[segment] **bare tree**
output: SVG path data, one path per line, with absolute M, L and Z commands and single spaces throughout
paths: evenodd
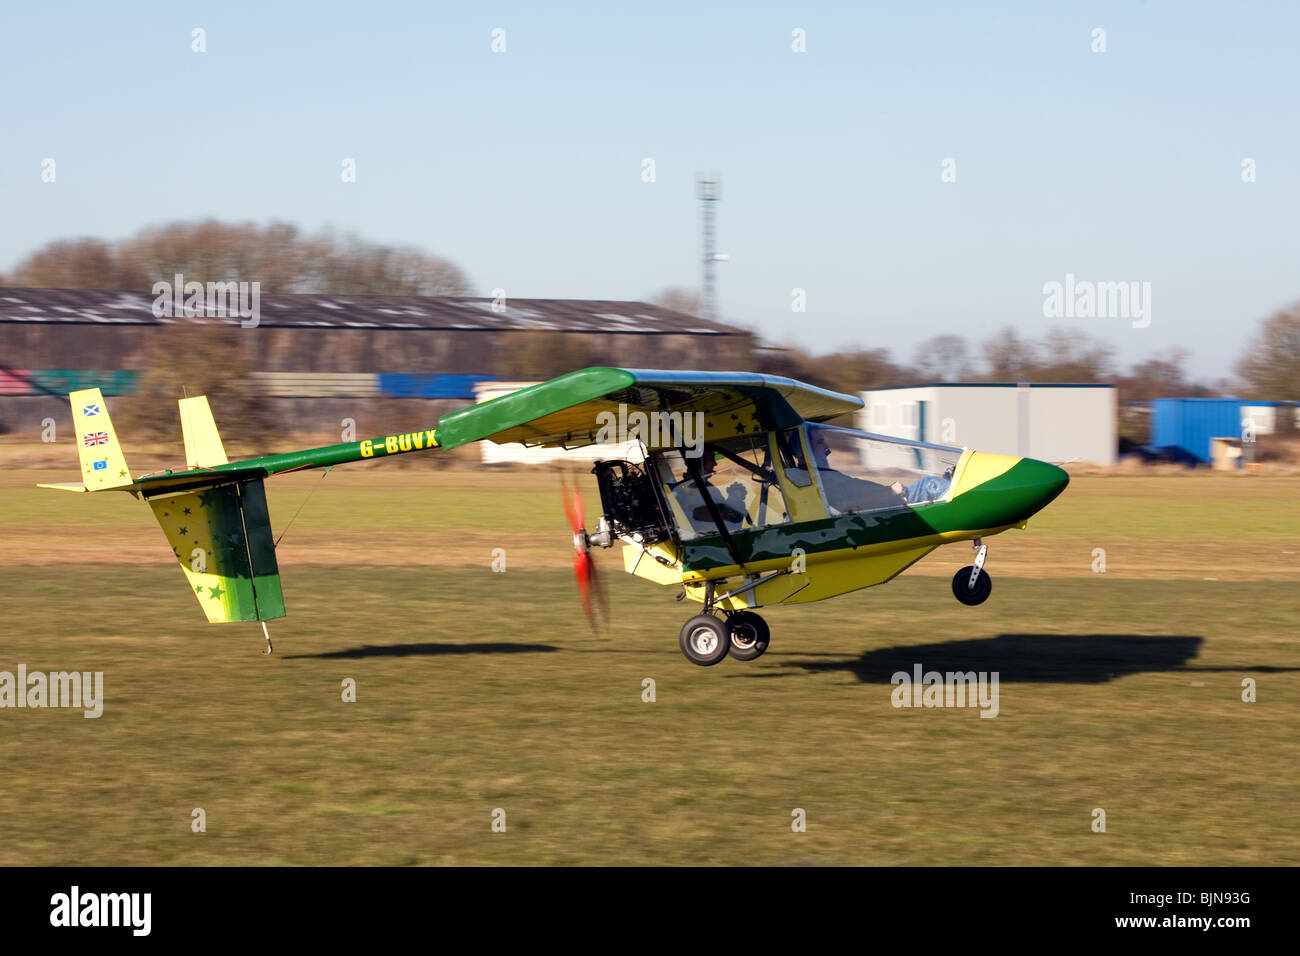
M 702 317 L 703 311 L 702 299 L 697 291 L 678 287 L 670 287 L 655 293 L 650 299 L 651 303 L 666 309 L 698 317 Z
M 964 381 L 971 377 L 972 371 L 967 343 L 963 337 L 955 334 L 941 334 L 926 340 L 916 347 L 913 360 L 917 376 L 922 379 L 930 381 L 957 382 Z
M 1114 377 L 1112 364 L 1114 348 L 1082 332 L 1069 329 L 1057 328 L 1050 331 L 1044 338 L 1039 351 L 1039 362 L 1034 371 L 1034 378 L 1043 382 L 1103 383 Z
M 986 364 L 986 377 L 991 382 L 1014 382 L 1029 381 L 1037 365 L 1036 346 L 1022 339 L 1012 327 L 1005 327 L 981 345 L 980 349 Z
M 1147 359 L 1132 366 L 1128 374 L 1116 376 L 1115 382 L 1126 402 L 1146 402 L 1163 397 L 1209 397 L 1213 390 L 1202 384 L 1191 381 L 1186 375 L 1185 366 L 1189 352 L 1181 348 L 1173 348 L 1166 356 Z
M 915 371 L 895 363 L 889 350 L 885 348 L 872 349 L 861 349 L 828 355 L 819 360 L 827 386 L 837 391 L 854 394 L 861 390 L 906 384 L 918 377 Z
M 52 241 L 23 260 L 5 280 L 7 284 L 37 288 L 76 288 L 110 290 L 138 287 L 143 283 L 143 275 L 132 273 L 117 257 L 115 249 L 107 242 L 91 238 Z
M 119 289 L 147 289 L 158 280 L 170 281 L 177 273 L 196 281 L 258 281 L 264 293 L 289 292 L 335 294 L 468 295 L 469 283 L 462 271 L 448 260 L 408 247 L 395 247 L 366 242 L 352 235 L 341 239 L 329 233 L 304 238 L 292 224 L 273 222 L 264 227 L 207 220 L 199 222 L 178 222 L 148 227 L 129 239 L 111 243 L 91 239 L 53 242 L 27 257 L 9 278 L 16 284 L 40 287 Z
M 1300 400 L 1300 302 L 1275 314 L 1264 321 L 1237 364 L 1236 371 L 1243 381 L 1245 397 L 1261 400 Z

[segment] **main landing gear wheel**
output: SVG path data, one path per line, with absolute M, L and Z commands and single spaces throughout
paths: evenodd
M 732 614 L 727 623 L 730 635 L 730 655 L 737 660 L 751 661 L 761 656 L 768 649 L 770 638 L 770 629 L 762 617 L 752 611 L 740 611 Z
M 710 614 L 700 614 L 688 620 L 683 626 L 680 633 L 680 646 L 683 653 L 691 662 L 701 666 L 712 666 L 724 659 L 731 648 L 731 640 L 728 625 Z
M 977 573 L 974 566 L 967 566 L 958 571 L 952 579 L 952 590 L 958 601 L 969 606 L 976 606 L 986 601 L 991 592 L 991 576 L 980 568 Z M 973 572 L 976 572 L 973 587 L 971 581 Z

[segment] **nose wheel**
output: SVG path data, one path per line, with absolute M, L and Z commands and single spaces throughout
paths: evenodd
M 976 553 L 974 564 L 960 569 L 952 578 L 952 590 L 958 601 L 968 606 L 977 606 L 987 600 L 991 592 L 991 577 L 983 568 L 987 553 L 987 546 L 978 538 L 973 542 Z

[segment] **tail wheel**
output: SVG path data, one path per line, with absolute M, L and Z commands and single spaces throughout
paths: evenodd
M 717 664 L 726 657 L 731 647 L 731 638 L 727 624 L 710 614 L 702 614 L 691 618 L 682 627 L 679 641 L 682 652 L 691 662 L 701 666 L 711 666 Z
M 762 617 L 752 611 L 739 611 L 731 616 L 727 622 L 730 635 L 730 655 L 737 660 L 750 661 L 759 657 L 768 649 L 770 638 L 770 628 Z
M 981 604 L 988 599 L 991 592 L 991 578 L 987 572 L 981 569 L 976 576 L 973 587 L 971 585 L 971 575 L 974 570 L 974 566 L 967 566 L 958 571 L 954 576 L 952 582 L 952 590 L 957 600 L 966 605 L 973 606 Z

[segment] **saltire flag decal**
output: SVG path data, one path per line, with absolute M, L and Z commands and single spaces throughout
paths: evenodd
M 83 435 L 83 441 L 86 446 L 91 446 L 107 444 L 109 440 L 108 432 L 98 432 L 96 433 L 90 433 Z
M 96 404 L 83 405 L 82 414 L 85 416 L 92 416 L 100 414 L 100 407 Z

